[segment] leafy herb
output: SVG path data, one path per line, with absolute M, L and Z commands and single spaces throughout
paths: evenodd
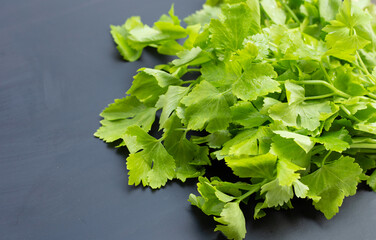
M 184 182 L 187 178 L 198 178 L 198 196 L 191 194 L 188 200 L 219 223 L 214 231 L 220 231 L 230 239 L 243 239 L 246 233 L 245 220 L 241 206 L 247 204 L 249 197 L 257 201 L 253 218 L 263 217 L 267 208 L 292 208 L 292 198 L 306 198 L 329 219 L 337 213 L 345 197 L 355 195 L 359 182 L 364 181 L 376 192 L 376 6 L 367 1 L 313 0 L 207 0 L 203 8 L 185 19 L 187 27 L 182 27 L 172 7 L 168 15 L 164 15 L 151 27 L 142 23 L 140 17 L 130 17 L 123 26 L 111 26 L 111 33 L 123 58 L 129 61 L 137 60 L 146 46 L 156 48 L 159 53 L 178 56 L 172 62 L 157 66 L 153 69 L 141 68 L 135 78 L 126 98 L 116 100 L 101 113 L 103 120 L 95 135 L 107 142 L 121 141 L 120 146 L 127 146 L 130 153 L 127 159 L 127 167 L 129 171 L 129 184 L 161 188 L 169 180 L 178 179 Z M 215 161 L 223 161 L 241 181 L 235 182 L 222 181 L 219 177 L 205 178 L 205 167 Z M 163 132 L 162 137 L 157 139 L 149 134 L 152 124 L 156 121 Z M 188 72 L 199 72 L 197 79 L 183 80 Z

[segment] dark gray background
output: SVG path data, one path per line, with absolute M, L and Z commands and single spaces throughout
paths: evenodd
M 222 235 L 212 232 L 215 226 L 212 220 L 190 205 L 186 200 L 190 192 L 195 192 L 195 182 L 191 180 L 188 184 L 170 183 L 160 191 L 128 186 L 124 152 L 115 149 L 91 136 L 99 126 L 99 112 L 114 99 L 123 97 L 137 69 L 143 66 L 149 67 L 166 62 L 169 58 L 157 56 L 153 51 L 145 51 L 140 61 L 128 63 L 121 60 L 109 34 L 109 24 L 122 24 L 127 17 L 140 15 L 145 23 L 150 25 L 162 14 L 167 12 L 173 0 L 20 0 L 0 0 L 0 239 L 52 239 L 145 240 L 152 239 L 175 240 L 208 240 L 223 239 Z M 270 211 L 267 217 L 258 221 L 249 220 L 247 239 L 283 239 L 287 240 L 302 239 L 352 239 L 373 240 L 376 235 L 376 194 L 365 188 L 353 197 L 346 199 L 340 212 L 333 220 L 328 221 L 305 202 L 297 202 L 295 210 L 278 212 Z M 201 7 L 203 0 L 174 0 L 177 14 L 182 18 Z

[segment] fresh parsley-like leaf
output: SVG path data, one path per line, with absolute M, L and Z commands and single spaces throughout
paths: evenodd
M 292 208 L 293 198 L 306 198 L 329 219 L 337 213 L 345 197 L 354 195 L 360 182 L 364 182 L 376 192 L 376 6 L 368 1 L 334 0 L 207 0 L 202 9 L 185 18 L 185 28 L 172 8 L 150 27 L 142 23 L 140 17 L 131 17 L 121 26 L 111 26 L 111 33 L 119 51 L 126 61 L 136 61 L 146 47 L 156 48 L 158 53 L 176 56 L 171 62 L 150 68 L 141 68 L 136 75 L 127 96 L 112 103 L 101 114 L 101 126 L 94 135 L 106 142 L 123 141 L 116 147 L 127 147 L 130 153 L 127 159 L 128 184 L 160 188 L 173 178 L 183 182 L 190 178 L 198 178 L 198 196 L 191 194 L 188 201 L 207 215 L 212 215 L 219 225 L 213 230 L 222 232 L 229 239 L 242 240 L 246 233 L 246 223 L 242 208 L 251 197 L 258 201 L 253 214 L 255 219 L 265 216 L 267 208 Z M 213 168 L 210 173 L 213 177 L 207 179 L 206 166 L 222 160 L 228 168 L 227 181 L 222 181 Z M 150 127 L 160 125 L 157 139 Z

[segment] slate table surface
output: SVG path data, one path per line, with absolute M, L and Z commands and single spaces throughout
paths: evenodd
M 144 66 L 149 67 L 168 61 L 169 57 L 160 57 L 154 51 L 146 50 L 139 61 L 131 63 L 121 60 L 109 33 L 109 24 L 122 24 L 128 16 L 139 15 L 145 23 L 150 25 L 169 9 L 174 1 L 177 15 L 183 18 L 201 7 L 203 0 L 107 0 L 0 0 L 0 239 L 5 240 L 87 240 L 214 240 L 225 239 L 221 234 L 212 232 L 215 226 L 212 220 L 187 203 L 188 194 L 195 191 L 195 181 L 190 181 L 186 184 L 171 182 L 163 189 L 158 191 L 128 186 L 124 151 L 115 149 L 92 136 L 99 124 L 101 110 L 116 98 L 122 98 L 129 87 L 137 69 Z M 295 210 L 277 212 L 272 210 L 264 219 L 253 221 L 247 214 L 247 239 L 269 240 L 336 239 L 376 240 L 376 194 L 365 188 L 360 190 L 356 196 L 345 199 L 340 213 L 329 222 L 306 202 L 298 202 Z

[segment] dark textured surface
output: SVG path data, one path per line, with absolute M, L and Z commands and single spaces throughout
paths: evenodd
M 190 192 L 195 191 L 195 181 L 183 185 L 173 181 L 160 191 L 128 186 L 123 153 L 92 137 L 93 132 L 99 127 L 99 112 L 115 98 L 121 98 L 130 86 L 132 77 L 140 66 L 152 67 L 157 64 L 165 62 L 168 58 L 158 56 L 152 51 L 145 51 L 141 60 L 134 63 L 126 63 L 120 59 L 109 34 L 109 24 L 120 24 L 129 16 L 140 15 L 145 23 L 150 24 L 169 9 L 172 0 L 147 1 L 121 0 L 0 0 L 0 7 L 0 239 L 9 240 L 19 239 L 52 240 L 74 239 L 147 240 L 151 239 L 176 240 L 207 240 L 224 239 L 221 235 L 213 232 L 214 224 L 211 217 L 207 217 L 198 210 L 191 207 L 186 200 Z M 327 221 L 306 202 L 297 202 L 295 211 L 269 212 L 267 217 L 258 221 L 248 220 L 248 239 L 282 239 L 286 240 L 309 239 L 349 239 L 374 240 L 376 235 L 376 194 L 366 190 L 360 190 L 356 196 L 346 199 L 340 212 L 333 220 Z M 182 18 L 200 7 L 203 0 L 174 0 L 177 14 Z

